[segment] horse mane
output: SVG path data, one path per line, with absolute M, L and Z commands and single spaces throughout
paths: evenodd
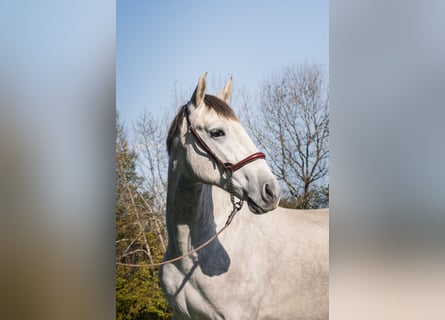
M 219 115 L 227 119 L 238 121 L 238 119 L 235 114 L 233 110 L 226 102 L 219 98 L 215 96 L 206 94 L 204 98 L 204 102 L 207 109 L 215 111 Z M 176 136 L 184 120 L 186 109 L 187 103 L 181 107 L 173 120 L 168 132 L 167 141 L 167 150 L 170 154 L 170 148 L 173 140 Z

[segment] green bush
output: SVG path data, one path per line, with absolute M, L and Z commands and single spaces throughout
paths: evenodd
M 159 286 L 159 281 L 158 270 L 151 270 L 148 268 L 133 268 L 117 266 L 116 271 L 116 314 L 118 320 L 162 320 L 171 319 L 172 315 L 167 302 Z

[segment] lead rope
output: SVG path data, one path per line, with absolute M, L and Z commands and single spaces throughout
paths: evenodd
M 230 199 L 233 207 L 232 211 L 229 215 L 225 224 L 218 232 L 205 242 L 196 248 L 181 256 L 158 263 L 148 264 L 132 264 L 117 262 L 115 263 L 118 265 L 130 267 L 147 267 L 152 268 L 161 266 L 170 263 L 178 261 L 195 253 L 202 249 L 208 245 L 214 240 L 229 226 L 237 212 L 240 211 L 243 205 L 243 200 L 235 201 L 234 190 L 233 191 L 232 170 L 226 170 L 225 174 L 227 178 L 227 184 L 230 195 Z

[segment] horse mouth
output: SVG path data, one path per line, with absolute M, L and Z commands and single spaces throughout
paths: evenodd
M 249 197 L 247 197 L 247 203 L 250 210 L 252 212 L 256 214 L 263 214 L 267 212 L 267 211 L 263 209 L 263 208 L 259 206 Z

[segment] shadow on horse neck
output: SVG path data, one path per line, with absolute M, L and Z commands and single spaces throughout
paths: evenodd
M 169 194 L 175 194 L 173 205 L 167 207 L 167 227 L 174 251 L 176 255 L 181 255 L 199 246 L 217 233 L 214 212 L 221 207 L 214 198 L 212 190 L 217 187 L 206 184 L 200 183 L 185 182 L 183 180 L 175 185 L 169 182 Z M 217 237 L 215 240 L 191 256 L 193 264 L 191 271 L 195 269 L 195 265 L 200 267 L 201 271 L 208 276 L 213 276 L 220 275 L 228 271 L 231 261 L 228 254 Z M 189 264 L 191 260 L 187 260 L 179 263 Z

